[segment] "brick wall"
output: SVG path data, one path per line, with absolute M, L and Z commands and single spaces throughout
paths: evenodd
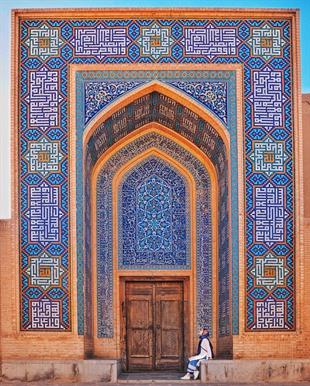
M 304 94 L 302 97 L 302 110 L 303 132 L 303 157 L 304 179 L 304 215 L 305 219 L 310 219 L 310 94 Z

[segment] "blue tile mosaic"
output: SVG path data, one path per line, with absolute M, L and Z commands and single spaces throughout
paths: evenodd
M 118 241 L 118 265 L 120 269 L 150 269 L 154 268 L 171 269 L 186 268 L 190 266 L 190 256 L 191 240 L 189 235 L 190 227 L 190 217 L 188 205 L 189 201 L 187 184 L 183 177 L 168 164 L 152 157 L 130 172 L 121 183 L 118 194 L 119 200 Z
M 37 291 L 32 282 L 30 251 L 36 251 L 38 260 L 50 250 L 59 251 L 61 275 L 69 275 L 68 252 L 70 241 L 68 235 L 68 129 L 67 125 L 68 97 L 67 66 L 71 64 L 106 63 L 233 63 L 243 64 L 243 79 L 245 138 L 246 149 L 243 157 L 245 165 L 246 208 L 247 309 L 246 328 L 251 331 L 295 330 L 295 318 L 294 279 L 288 279 L 294 277 L 294 189 L 292 99 L 292 33 L 291 20 L 278 18 L 274 20 L 263 19 L 173 19 L 165 20 L 95 19 L 24 19 L 20 21 L 20 47 L 19 51 L 20 85 L 19 133 L 20 137 L 20 243 L 21 257 L 28 256 L 28 266 L 21 265 L 21 282 L 29 284 L 21 288 L 21 330 L 48 330 L 67 331 L 71 329 L 70 281 L 52 282 L 50 288 Z M 181 86 L 183 79 L 167 78 L 167 73 L 158 71 L 157 78 L 180 90 L 214 113 L 231 132 L 231 150 L 236 152 L 236 138 L 232 135 L 237 126 L 232 123 L 236 94 L 229 95 L 232 89 L 228 84 L 219 87 L 204 76 L 198 76 L 195 81 L 187 79 L 187 85 Z M 256 277 L 255 262 L 251 251 L 266 249 L 264 256 L 266 262 L 270 252 L 276 255 L 279 248 L 286 251 L 283 262 L 289 272 L 283 285 L 287 291 L 279 291 L 277 286 L 264 292 L 255 291 L 262 276 Z M 238 334 L 238 192 L 237 179 L 231 177 L 232 215 L 232 332 Z M 77 234 L 78 272 L 79 334 L 84 332 L 84 273 L 88 263 L 84 266 L 83 247 L 88 241 L 84 239 L 83 225 L 78 224 Z M 106 105 L 105 88 L 87 116 L 84 100 L 78 108 L 77 117 L 83 115 L 82 125 L 78 130 L 84 131 L 84 122 Z M 285 211 L 280 224 L 263 205 L 268 198 L 274 207 Z M 79 154 L 81 133 L 77 133 L 77 166 L 78 180 L 82 179 L 83 159 Z M 77 213 L 79 218 L 83 210 L 83 187 L 77 186 Z M 231 311 L 225 297 L 220 303 L 220 315 Z M 237 155 L 231 154 L 231 171 L 238 170 Z M 49 142 L 49 150 L 36 151 L 42 144 L 43 137 Z M 121 83 L 127 91 L 140 85 Z M 125 93 L 111 91 L 111 99 Z M 228 324 L 220 316 L 223 332 Z M 228 194 L 224 187 L 220 192 L 223 198 Z M 257 205 L 262 205 L 262 214 L 255 210 Z M 167 117 L 161 117 L 163 124 L 168 124 Z M 200 90 L 197 82 L 205 82 Z M 102 81 L 109 81 L 108 75 L 104 76 Z M 222 250 L 228 250 L 223 241 Z M 221 275 L 228 275 L 224 268 Z M 205 94 L 203 87 L 211 91 Z M 259 139 L 259 130 L 263 135 Z

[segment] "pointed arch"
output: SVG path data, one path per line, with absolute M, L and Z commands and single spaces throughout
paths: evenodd
M 96 128 L 118 111 L 138 99 L 153 92 L 158 92 L 170 98 L 184 106 L 196 114 L 211 125 L 221 137 L 225 144 L 227 151 L 230 149 L 230 136 L 228 130 L 212 111 L 203 106 L 193 98 L 188 96 L 183 92 L 164 83 L 158 80 L 153 80 L 134 89 L 121 96 L 104 108 L 92 118 L 85 128 L 83 136 L 83 147 L 86 144 Z
M 94 167 L 91 178 L 92 194 L 91 193 L 92 215 L 92 228 L 98 226 L 98 219 L 96 213 L 96 200 L 98 176 L 99 176 L 104 167 L 110 168 L 109 160 L 115 160 L 115 155 L 122 150 L 126 150 L 132 144 L 134 145 L 138 140 L 149 134 L 155 134 L 160 138 L 166 138 L 170 141 L 177 144 L 182 150 L 184 160 L 191 154 L 202 166 L 208 176 L 209 174 L 211 185 L 211 194 L 210 201 L 212 204 L 209 210 L 212 211 L 212 243 L 211 247 L 212 251 L 212 286 L 214 290 L 212 296 L 212 320 L 214 328 L 214 334 L 217 334 L 216 320 L 217 310 L 216 290 L 217 286 L 217 278 L 218 242 L 217 238 L 218 230 L 218 187 L 217 174 L 214 166 L 202 151 L 185 138 L 160 124 L 156 123 L 151 123 L 128 135 L 123 140 L 116 143 L 99 159 Z M 191 245 L 192 266 L 193 265 L 190 275 L 192 277 L 191 284 L 192 297 L 191 302 L 192 306 L 191 315 L 192 324 L 190 329 L 192 348 L 194 348 L 194 338 L 196 307 L 196 286 L 195 282 L 196 274 L 196 215 L 192 214 L 196 212 L 196 200 L 201 191 L 197 191 L 196 186 L 195 179 L 190 171 L 175 158 L 173 154 L 169 154 L 158 147 L 152 146 L 142 152 L 138 149 L 136 155 L 125 162 L 116 171 L 113 178 L 112 194 L 113 196 L 113 273 L 114 289 L 115 298 L 113 302 L 114 313 L 113 320 L 116 321 L 115 337 L 119 338 L 120 330 L 119 320 L 117 314 L 119 307 L 119 295 L 116 289 L 119 284 L 119 277 L 125 273 L 117 267 L 116 261 L 117 257 L 117 216 L 117 188 L 126 173 L 147 158 L 151 156 L 157 157 L 172 165 L 185 177 L 190 188 L 191 216 L 192 225 L 191 230 L 192 247 Z M 96 255 L 97 242 L 94 231 L 92 241 L 93 257 Z M 98 350 L 102 349 L 103 343 L 102 339 L 95 338 L 95 346 Z M 160 275 L 167 274 L 171 275 L 171 270 L 154 271 L 151 275 Z M 97 307 L 95 307 L 94 324 L 94 331 L 98 329 L 97 322 Z M 145 272 L 134 270 L 125 274 L 136 275 L 146 274 Z M 96 302 L 97 298 L 96 292 L 97 284 L 95 284 L 93 290 L 93 301 Z M 184 276 L 184 271 L 173 270 L 173 274 L 179 276 Z M 93 258 L 93 271 L 95 273 L 97 264 L 97 258 Z M 93 282 L 97 283 L 97 277 L 93 276 Z M 114 354 L 119 355 L 119 351 Z M 207 290 L 211 291 L 211 287 Z

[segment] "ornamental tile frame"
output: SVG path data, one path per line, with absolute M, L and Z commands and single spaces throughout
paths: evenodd
M 232 130 L 231 142 L 234 149 L 231 160 L 232 164 L 236 165 L 234 170 L 237 170 L 237 152 L 235 144 L 237 143 L 235 112 L 236 108 L 236 77 L 234 71 L 224 71 L 200 70 L 206 66 L 192 66 L 190 71 L 186 70 L 188 66 L 168 66 L 170 71 L 165 70 L 165 66 L 161 66 L 161 71 L 153 70 L 148 70 L 146 74 L 142 69 L 137 69 L 137 65 L 133 66 L 126 65 L 126 72 L 129 78 L 147 79 L 147 81 L 144 86 L 134 92 L 133 96 L 135 100 L 128 104 L 126 97 L 122 97 L 113 111 L 102 111 L 103 116 L 99 121 L 106 120 L 90 127 L 89 133 L 86 133 L 87 141 L 83 142 L 90 144 L 91 159 L 91 163 L 96 165 L 96 161 L 106 149 L 107 140 L 110 146 L 115 143 L 114 137 L 126 141 L 126 134 L 131 133 L 135 125 L 135 121 L 139 123 L 137 127 L 147 123 L 149 118 L 149 111 L 153 110 L 150 122 L 161 123 L 175 132 L 175 136 L 179 133 L 186 137 L 189 141 L 193 142 L 193 137 L 197 137 L 195 144 L 202 149 L 203 153 L 207 153 L 212 162 L 216 164 L 217 171 L 224 176 L 223 170 L 229 170 L 229 168 L 224 169 L 226 155 L 222 156 L 224 150 L 223 143 L 226 145 L 225 155 L 230 145 L 229 136 L 226 128 L 218 121 L 216 130 L 211 124 L 216 126 L 216 119 L 212 113 L 206 113 L 198 103 L 193 100 L 190 102 L 183 93 L 169 87 L 171 77 L 181 77 L 184 85 L 189 80 L 188 84 L 191 86 L 196 76 L 209 80 L 211 78 L 227 82 L 227 86 L 228 94 L 231 99 L 228 113 L 229 117 L 229 126 Z M 230 270 L 226 265 L 226 257 L 229 252 L 229 248 L 228 243 L 224 243 L 220 254 L 222 259 L 221 265 L 222 273 L 222 288 L 220 297 L 223 297 L 223 302 L 219 308 L 221 324 L 220 329 L 222 335 L 228 335 L 231 329 L 230 325 L 231 309 L 229 299 L 229 287 L 227 291 L 227 286 L 230 281 Z M 76 81 L 75 90 L 76 88 L 77 124 L 76 133 L 79 133 L 83 127 L 83 109 L 79 108 L 83 103 L 84 98 L 82 90 L 84 90 L 83 83 L 87 84 L 90 78 L 100 80 L 103 73 L 106 80 L 110 72 L 110 77 L 119 77 L 123 74 L 116 70 L 110 70 L 107 66 L 105 71 L 96 71 L 86 72 L 86 70 L 74 72 Z M 238 216 L 234 215 L 233 221 L 235 228 L 234 233 L 233 248 L 235 256 L 233 266 L 234 270 L 238 272 L 238 266 L 236 262 L 238 255 Z M 219 237 L 221 239 L 230 227 L 227 223 L 227 216 L 220 221 L 225 221 L 225 226 L 221 227 L 222 231 Z M 211 327 L 217 323 L 216 321 L 211 322 L 210 318 L 204 319 L 197 312 L 197 322 L 204 320 Z M 238 194 L 238 179 L 235 175 L 232 181 L 234 195 Z M 235 273 L 233 296 L 238 297 L 238 278 Z M 234 308 L 233 326 L 238 326 L 238 309 Z M 210 283 L 208 269 L 202 269 L 206 283 Z M 212 288 L 208 286 L 203 290 L 200 284 L 199 292 L 212 292 Z M 79 230 L 83 223 L 81 216 L 77 216 L 81 219 L 76 223 Z M 81 180 L 80 176 L 82 171 L 77 169 L 77 180 Z M 78 155 L 81 147 L 77 141 L 76 151 Z M 221 194 L 228 195 L 229 189 L 223 189 Z M 78 260 L 82 267 L 82 257 L 78 255 Z M 200 258 L 197 265 L 203 265 L 203 259 Z M 112 329 L 106 325 L 105 327 L 110 334 Z M 205 310 L 209 307 L 202 302 L 202 306 Z M 79 317 L 79 326 L 83 324 L 83 320 Z M 82 289 L 83 281 L 81 280 L 79 286 L 80 290 Z M 160 72 L 161 82 L 156 81 Z M 130 122 L 130 129 L 123 123 Z M 166 272 L 174 268 L 166 266 Z M 174 267 L 179 269 L 173 272 L 182 272 L 180 267 Z M 109 130 L 113 127 L 116 128 L 116 132 Z M 110 307 L 111 302 L 103 302 Z M 207 267 L 212 262 L 209 262 L 203 266 Z M 103 230 L 103 223 L 98 227 Z M 78 315 L 83 315 L 82 308 Z M 153 269 L 149 266 L 142 269 Z M 162 103 L 158 105 L 158 100 L 162 100 Z M 98 66 L 93 66 L 93 69 L 98 69 Z M 222 183 L 224 178 L 219 177 Z M 86 229 L 91 227 L 85 224 Z M 86 214 L 91 210 L 86 209 Z M 155 64 L 154 69 L 159 68 Z M 87 181 L 86 186 L 91 185 Z M 78 230 L 79 234 L 84 231 Z M 97 282 L 104 282 L 101 279 Z M 167 86 L 163 83 L 167 81 Z M 143 112 L 147 112 L 146 117 Z M 207 122 L 203 122 L 202 117 Z M 106 125 L 107 130 L 103 130 Z M 183 108 L 180 102 L 183 102 Z M 227 183 L 225 181 L 223 188 Z M 93 197 L 91 201 L 96 200 Z M 108 241 L 106 244 L 112 244 Z M 204 111 L 205 116 L 201 113 Z M 198 151 L 193 149 L 192 152 Z M 221 143 L 220 147 L 217 143 Z M 78 202 L 82 199 L 78 198 Z M 102 335 L 102 328 L 100 332 Z
M 156 10 L 124 10 L 110 9 L 74 10 L 18 10 L 13 12 L 14 28 L 14 47 L 12 55 L 13 104 L 12 137 L 13 192 L 12 203 L 16 233 L 14 246 L 20 257 L 20 278 L 27 274 L 26 262 L 31 255 L 38 256 L 45 253 L 51 256 L 61 256 L 61 266 L 68 280 L 58 287 L 61 294 L 47 292 L 31 298 L 28 315 L 24 307 L 25 291 L 20 288 L 20 329 L 36 331 L 77 331 L 76 319 L 72 321 L 72 308 L 77 309 L 75 278 L 76 274 L 76 234 L 68 230 L 68 215 L 71 227 L 75 228 L 74 198 L 76 194 L 75 162 L 76 150 L 71 146 L 68 152 L 68 141 L 75 142 L 73 117 L 74 111 L 75 95 L 68 93 L 68 84 L 74 68 L 89 70 L 88 64 L 101 63 L 118 66 L 122 63 L 152 63 L 156 62 L 158 67 L 188 63 L 188 69 L 198 63 L 211 64 L 213 69 L 224 70 L 236 64 L 242 70 L 241 85 L 245 103 L 238 99 L 238 129 L 243 128 L 240 116 L 244 118 L 244 156 L 238 155 L 238 165 L 244 173 L 238 195 L 246 198 L 245 213 L 241 207 L 240 221 L 255 209 L 255 194 L 271 193 L 281 198 L 287 240 L 274 240 L 268 244 L 254 232 L 253 215 L 239 230 L 246 233 L 244 249 L 239 255 L 239 304 L 240 316 L 238 324 L 239 331 L 293 331 L 300 328 L 302 294 L 300 277 L 303 265 L 302 241 L 303 201 L 301 154 L 301 117 L 298 109 L 300 105 L 299 26 L 296 11 L 278 10 L 229 10 L 232 19 L 227 20 L 227 10 L 202 9 Z M 286 260 L 286 281 L 294 284 L 288 290 L 289 303 L 294 305 L 291 313 L 286 315 L 286 302 L 275 291 L 256 293 L 253 276 L 257 256 L 267 256 L 269 252 Z M 47 134 L 51 141 L 59 141 L 62 156 L 59 172 L 43 175 L 38 171 L 30 174 L 27 156 L 29 142 L 37 140 Z M 253 142 L 261 141 L 267 134 L 275 141 L 283 141 L 283 151 L 287 158 L 280 169 L 262 166 L 254 170 Z M 140 42 L 142 27 L 153 23 L 169 31 L 173 43 L 169 53 L 164 49 L 143 57 Z M 49 216 L 44 219 L 41 237 L 32 232 L 28 221 L 35 221 L 36 214 L 30 218 L 32 201 L 38 208 L 39 213 Z M 282 234 L 268 225 L 260 234 Z M 215 36 L 222 37 L 223 47 L 217 46 Z M 262 109 L 255 110 L 260 103 L 258 95 L 262 95 Z M 198 43 L 192 44 L 192 38 L 196 33 Z M 260 80 L 259 69 L 267 74 Z M 107 51 L 111 40 L 115 46 Z M 39 192 L 43 202 L 38 206 Z M 208 32 L 207 36 L 201 33 L 201 28 Z M 271 162 L 271 158 L 264 158 L 264 162 Z M 39 96 L 32 96 L 37 89 Z M 254 75 L 257 86 L 253 87 Z M 52 219 L 49 229 L 48 217 Z M 113 102 L 108 108 L 113 111 Z M 278 95 L 282 98 L 280 107 Z

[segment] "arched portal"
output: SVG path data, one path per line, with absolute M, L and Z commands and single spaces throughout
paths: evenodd
M 93 226 L 86 226 L 85 246 L 87 271 L 86 286 L 86 311 L 88 316 L 92 315 L 92 322 L 87 325 L 87 335 L 90 341 L 95 343 L 92 350 L 95 355 L 104 356 L 112 352 L 120 359 L 124 350 L 122 343 L 123 336 L 120 311 L 123 307 L 121 277 L 135 275 L 141 278 L 147 270 L 154 277 L 163 276 L 166 281 L 173 275 L 188 280 L 186 298 L 188 316 L 191 320 L 187 333 L 188 337 L 185 346 L 188 353 L 193 350 L 196 331 L 200 324 L 208 324 L 214 337 L 228 335 L 230 330 L 229 283 L 230 272 L 229 251 L 229 215 L 228 158 L 227 149 L 222 138 L 212 126 L 192 111 L 164 95 L 154 92 L 136 100 L 125 106 L 96 128 L 86 144 L 85 222 Z M 116 213 L 120 206 L 119 197 L 119 186 L 123 186 L 123 180 L 117 175 L 127 175 L 133 172 L 131 163 L 137 164 L 138 170 L 147 161 L 146 154 L 154 162 L 159 159 L 165 167 L 174 165 L 186 183 L 188 194 L 183 205 L 190 203 L 190 225 L 185 225 L 185 247 L 183 251 L 185 258 L 179 265 L 142 264 L 140 259 L 141 270 L 134 264 L 134 269 L 122 266 L 119 259 L 120 244 L 118 239 L 123 230 L 119 227 L 119 221 L 127 221 Z M 195 133 L 201 148 L 187 139 L 186 131 L 191 131 Z M 218 313 L 222 316 L 218 326 L 216 322 Z M 95 241 L 90 237 L 96 233 Z M 182 207 L 187 214 L 188 209 Z M 91 255 L 93 262 L 91 270 Z

